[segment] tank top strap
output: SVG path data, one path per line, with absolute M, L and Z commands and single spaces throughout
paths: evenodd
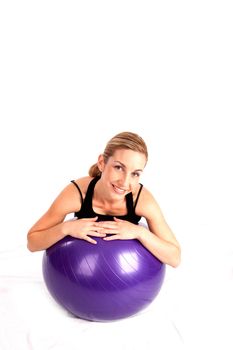
M 71 184 L 72 182 L 78 190 L 80 195 L 81 201 L 81 207 L 83 204 L 83 198 L 82 193 L 79 186 L 78 185 L 74 180 L 71 180 Z
M 144 185 L 140 184 L 140 188 L 139 190 L 134 204 L 133 201 L 133 197 L 132 192 L 128 193 L 126 196 L 126 206 L 127 204 L 128 215 L 132 216 L 135 215 L 135 210 L 141 191 L 143 186 Z
M 88 211 L 89 213 L 89 210 L 92 211 L 92 200 L 94 189 L 95 186 L 97 182 L 100 178 L 101 177 L 96 177 L 92 179 L 89 184 L 87 190 L 84 200 L 82 208 L 82 210 Z
M 136 207 L 136 205 L 137 205 L 140 194 L 143 187 L 143 186 L 140 182 L 140 188 L 137 195 L 134 206 L 134 211 Z

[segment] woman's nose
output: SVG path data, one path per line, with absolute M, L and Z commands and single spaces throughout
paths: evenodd
M 126 174 L 123 174 L 121 180 L 121 186 L 125 188 L 123 189 L 128 189 L 130 184 L 130 176 Z

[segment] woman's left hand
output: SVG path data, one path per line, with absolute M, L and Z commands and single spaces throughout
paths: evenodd
M 119 219 L 114 217 L 114 221 L 106 221 L 96 222 L 95 225 L 98 226 L 98 232 L 101 233 L 109 234 L 113 235 L 103 238 L 104 240 L 108 241 L 120 239 L 121 240 L 136 239 L 138 238 L 140 226 L 132 223 L 128 221 Z

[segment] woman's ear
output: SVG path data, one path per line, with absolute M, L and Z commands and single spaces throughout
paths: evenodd
M 103 154 L 99 155 L 97 164 L 100 171 L 101 172 L 103 172 L 105 165 L 105 163 L 103 155 L 101 155 Z

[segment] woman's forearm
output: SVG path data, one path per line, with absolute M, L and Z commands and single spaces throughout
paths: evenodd
M 156 257 L 162 262 L 169 265 L 173 267 L 177 267 L 179 265 L 180 261 L 180 247 L 170 242 L 165 241 L 161 239 L 157 236 L 145 228 L 143 228 L 138 236 L 138 239 L 142 245 L 146 248 Z
M 36 231 L 29 231 L 27 237 L 27 245 L 28 249 L 32 252 L 44 250 L 48 248 L 63 238 L 67 235 L 65 228 L 66 224 L 65 222 L 62 222 L 48 229 Z

